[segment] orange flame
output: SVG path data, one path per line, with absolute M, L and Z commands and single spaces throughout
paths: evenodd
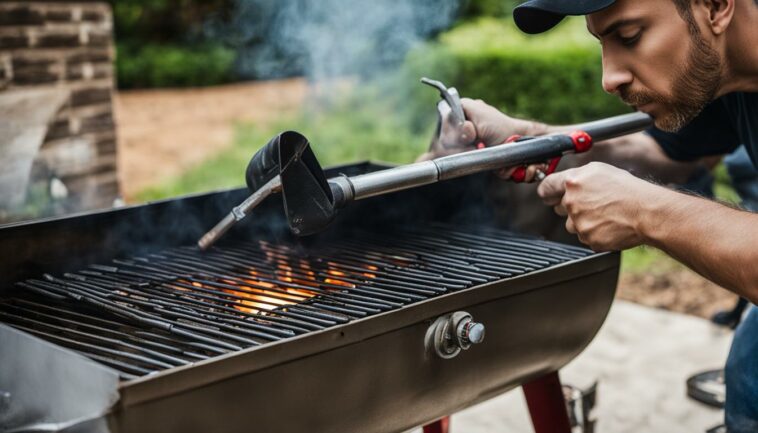
M 325 278 L 325 282 L 330 284 L 343 286 L 346 287 L 355 287 L 355 285 L 341 280 L 338 280 L 330 278 Z

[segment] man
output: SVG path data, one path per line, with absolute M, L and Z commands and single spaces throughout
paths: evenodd
M 758 161 L 758 6 L 753 0 L 531 0 L 514 9 L 514 20 L 523 31 L 534 34 L 551 29 L 566 15 L 586 15 L 588 30 L 601 42 L 604 89 L 654 118 L 656 129 L 600 143 L 585 158 L 594 162 L 548 176 L 537 189 L 544 202 L 566 217 L 566 229 L 596 251 L 621 250 L 644 244 L 658 247 L 718 284 L 754 302 L 758 301 L 758 215 L 655 185 L 636 176 L 653 177 L 661 181 L 682 183 L 675 160 L 697 160 L 706 156 L 728 154 L 744 143 L 754 166 Z M 726 372 L 727 390 L 726 423 L 730 432 L 758 432 L 758 311 L 754 308 L 736 333 Z M 502 143 L 511 135 L 538 135 L 569 129 L 511 118 L 480 101 L 464 100 L 464 108 L 471 123 L 464 128 L 486 144 Z M 529 178 L 533 178 L 540 166 L 529 167 Z

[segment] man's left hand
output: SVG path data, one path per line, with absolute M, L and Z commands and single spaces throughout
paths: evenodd
M 581 167 L 567 170 L 548 176 L 539 187 L 538 193 L 546 204 L 553 206 L 558 214 L 567 217 L 566 228 L 569 232 L 577 234 L 581 241 L 596 251 L 611 251 L 627 249 L 640 245 L 645 241 L 641 226 L 647 204 L 661 195 L 666 189 L 635 177 L 628 172 L 606 164 L 594 162 Z

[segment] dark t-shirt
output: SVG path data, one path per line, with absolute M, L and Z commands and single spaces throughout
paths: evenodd
M 744 144 L 755 166 L 758 167 L 758 93 L 733 93 L 724 96 L 712 102 L 688 125 L 678 132 L 674 133 L 665 132 L 653 127 L 647 131 L 660 145 L 666 154 L 673 159 L 683 161 L 693 160 L 707 156 L 728 154 Z

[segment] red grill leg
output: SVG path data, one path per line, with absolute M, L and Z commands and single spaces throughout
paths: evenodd
M 423 433 L 449 433 L 450 421 L 450 417 L 444 417 L 444 418 L 429 424 L 423 427 Z
M 539 378 L 522 386 L 530 413 L 535 433 L 571 433 L 570 423 L 561 385 L 558 373 L 554 372 Z

